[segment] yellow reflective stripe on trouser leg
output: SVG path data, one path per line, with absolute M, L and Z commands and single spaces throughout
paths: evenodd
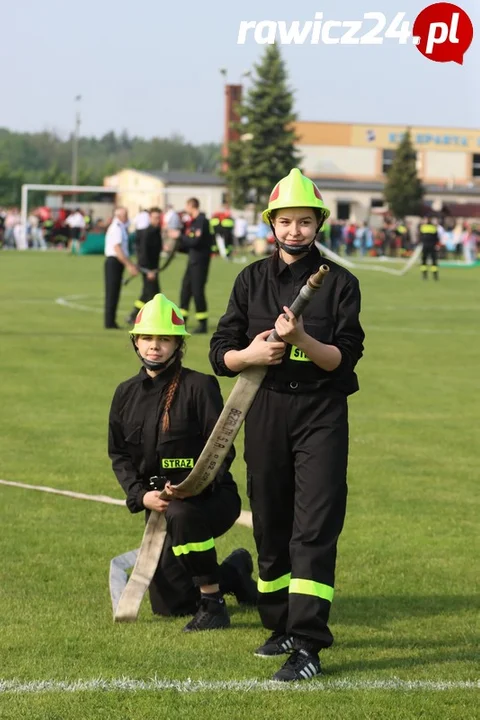
M 145 304 L 144 302 L 140 300 L 136 300 L 134 303 L 134 307 L 138 309 L 142 309 L 143 308 Z
M 289 573 L 281 577 L 271 581 L 265 581 L 259 578 L 257 585 L 259 593 L 268 593 L 275 592 L 282 589 L 290 587 L 289 586 L 291 578 L 291 574 Z
M 292 578 L 289 585 L 289 593 L 294 593 L 299 594 L 310 595 L 332 602 L 334 594 L 334 588 L 330 586 L 311 580 Z
M 207 551 L 215 547 L 214 539 L 213 537 L 203 542 L 196 542 L 188 543 L 184 545 L 172 546 L 172 550 L 175 556 L 179 556 L 183 554 L 188 554 L 191 552 L 202 552 Z
M 206 320 L 208 317 L 208 312 L 196 312 L 195 314 L 195 318 L 198 320 Z

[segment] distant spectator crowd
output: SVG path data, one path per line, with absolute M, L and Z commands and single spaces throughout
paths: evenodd
M 91 213 L 87 213 L 77 208 L 70 211 L 62 208 L 54 212 L 49 207 L 39 207 L 29 213 L 26 225 L 22 222 L 22 218 L 18 207 L 6 208 L 0 208 L 0 248 L 9 249 L 25 250 L 30 249 L 45 250 L 50 247 L 55 247 L 71 249 L 85 238 L 85 234 L 93 227 L 93 218 Z
M 103 232 L 110 222 L 95 221 L 91 213 L 80 209 L 68 210 L 64 208 L 54 211 L 47 207 L 39 207 L 29 213 L 26 226 L 22 222 L 19 207 L 0 208 L 0 248 L 23 250 L 31 249 L 44 250 L 51 247 L 75 251 L 91 230 Z M 335 253 L 349 257 L 409 257 L 418 242 L 418 231 L 409 222 L 395 221 L 388 218 L 380 222 L 365 222 L 359 223 L 348 220 L 330 219 L 319 233 L 319 241 Z M 275 242 L 271 228 L 261 221 L 256 225 L 249 224 L 243 212 L 231 212 L 229 206 L 225 205 L 210 218 L 212 237 L 212 252 L 226 256 L 240 250 L 250 249 L 257 255 L 263 255 L 273 251 Z M 478 257 L 480 242 L 480 224 L 470 222 L 442 223 L 437 219 L 432 219 L 437 226 L 440 245 L 438 249 L 440 258 L 449 258 L 474 262 Z M 165 237 L 168 230 L 187 230 L 190 220 L 186 212 L 168 205 L 161 213 L 161 226 Z M 134 231 L 141 230 L 149 221 L 149 211 L 140 208 L 132 223 Z
M 318 241 L 337 254 L 349 257 L 390 257 L 394 258 L 409 257 L 419 242 L 418 228 L 412 228 L 411 223 L 386 220 L 376 226 L 372 226 L 367 222 L 359 223 L 334 219 L 328 221 L 319 233 Z M 454 226 L 444 225 L 434 218 L 432 222 L 436 225 L 440 241 L 439 254 L 441 258 L 449 258 L 473 262 L 477 259 L 480 243 L 480 224 L 465 222 L 458 223 Z M 269 249 L 273 251 L 275 242 L 271 228 L 260 222 L 256 232 L 256 238 L 265 239 Z

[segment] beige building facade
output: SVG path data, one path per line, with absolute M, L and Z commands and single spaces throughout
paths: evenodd
M 215 175 L 191 172 L 151 172 L 132 169 L 123 169 L 114 175 L 104 178 L 104 187 L 116 188 L 116 205 L 127 207 L 130 219 L 135 217 L 140 210 L 157 206 L 164 210 L 167 205 L 171 205 L 177 210 L 183 210 L 187 199 L 194 196 L 199 200 L 201 209 L 209 216 L 220 208 L 226 197 L 226 187 L 223 179 Z
M 334 217 L 360 222 L 368 218 L 373 209 L 383 206 L 383 189 L 388 169 L 392 164 L 396 148 L 406 130 L 405 126 L 394 125 L 333 123 L 299 121 L 294 125 L 298 140 L 297 147 L 302 157 L 301 164 L 305 173 L 317 182 Z M 425 202 L 435 210 L 447 205 L 462 203 L 480 203 L 480 131 L 456 128 L 413 127 L 410 131 L 417 158 L 417 171 L 426 189 Z

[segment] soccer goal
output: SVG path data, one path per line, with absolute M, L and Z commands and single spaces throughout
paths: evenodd
M 117 194 L 117 188 L 113 187 L 97 186 L 58 185 L 52 184 L 23 184 L 21 190 L 21 226 L 26 229 L 28 217 L 28 194 L 32 191 L 41 191 L 69 195 L 92 193 L 98 194 L 100 193 L 105 194 L 109 193 L 113 195 Z

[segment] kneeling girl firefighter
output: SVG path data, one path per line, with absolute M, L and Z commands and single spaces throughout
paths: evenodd
M 199 456 L 224 406 L 217 378 L 182 367 L 182 361 L 187 333 L 180 309 L 162 294 L 157 294 L 138 313 L 131 335 L 133 346 L 143 366 L 138 374 L 117 386 L 110 410 L 108 450 L 114 472 L 127 497 L 127 506 L 132 513 L 153 510 L 166 513 L 167 533 L 159 564 L 149 589 L 151 606 L 154 613 L 162 615 L 195 615 L 185 627 L 185 631 L 218 629 L 228 627 L 230 622 L 223 594 L 232 592 L 240 603 L 255 604 L 256 587 L 251 575 L 253 567 L 250 554 L 244 549 L 235 550 L 219 567 L 215 547 L 215 538 L 230 530 L 240 513 L 241 501 L 229 468 L 235 456 L 233 447 L 213 483 L 198 496 L 188 498 L 174 487 L 185 479 Z M 162 500 L 159 493 L 164 487 L 172 499 Z
M 274 231 L 277 248 L 272 257 L 252 263 L 237 276 L 227 308 L 211 340 L 210 360 L 217 375 L 233 376 L 252 365 L 268 365 L 267 373 L 245 420 L 245 455 L 248 487 L 259 566 L 259 610 L 263 625 L 273 633 L 254 654 L 263 657 L 291 653 L 273 679 L 284 681 L 308 679 L 321 672 L 319 652 L 333 643 L 328 621 L 333 594 L 337 542 L 343 526 L 346 508 L 348 440 L 347 396 L 359 389 L 354 369 L 363 352 L 364 333 L 359 321 L 360 293 L 358 281 L 348 270 L 320 256 L 313 241 L 329 214 L 317 186 L 296 168 L 275 185 L 262 218 Z M 288 308 L 310 275 L 324 262 L 330 269 L 322 285 L 298 321 Z M 265 342 L 274 327 L 283 342 Z

